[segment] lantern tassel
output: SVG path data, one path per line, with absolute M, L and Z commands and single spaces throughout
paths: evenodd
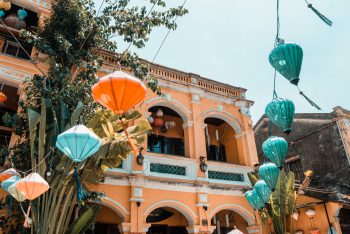
M 125 125 L 123 123 L 122 126 L 123 124 L 123 129 L 129 144 L 129 145 L 133 151 L 135 156 L 136 155 L 138 154 L 138 150 L 134 143 L 133 143 L 131 138 L 130 137 L 128 133 Z
M 25 229 L 26 228 L 30 228 L 29 216 L 31 208 L 31 203 L 30 203 L 28 208 L 24 224 Z
M 316 109 L 321 110 L 321 108 L 314 102 L 303 93 L 304 92 L 299 90 L 299 94 L 303 96 L 310 104 L 316 108 Z
M 312 4 L 308 3 L 307 7 L 308 5 L 308 9 L 309 8 L 323 21 L 329 26 L 332 26 L 333 22 L 321 13 L 316 9 L 314 8 Z
M 8 216 L 10 216 L 12 211 L 13 199 L 13 198 L 11 195 L 8 207 Z
M 86 191 L 81 185 L 78 174 L 78 171 L 76 167 L 75 166 L 74 173 L 74 177 L 76 182 L 77 196 L 77 200 L 79 205 L 84 203 L 82 202 L 88 197 L 88 193 Z

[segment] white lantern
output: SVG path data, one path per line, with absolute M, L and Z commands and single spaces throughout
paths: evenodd
M 316 213 L 314 209 L 311 208 L 309 209 L 304 213 L 308 216 L 309 220 L 310 219 L 314 217 Z
M 154 121 L 154 118 L 151 116 L 148 117 L 148 121 L 151 125 Z
M 292 218 L 297 221 L 299 217 L 299 212 L 296 210 L 295 210 L 292 215 Z
M 163 111 L 161 111 L 163 110 L 159 108 L 156 113 L 156 116 L 159 117 L 163 117 L 164 115 Z

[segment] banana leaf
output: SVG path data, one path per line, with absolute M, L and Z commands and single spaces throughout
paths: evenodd
M 28 109 L 28 116 L 29 132 L 30 140 L 31 156 L 32 168 L 36 167 L 36 161 L 34 156 L 35 148 L 35 142 L 36 138 L 37 126 L 40 121 L 40 114 L 33 110 L 29 108 Z
M 97 215 L 101 209 L 101 206 L 97 204 L 94 204 L 84 211 L 77 220 L 73 223 L 71 225 L 66 233 L 67 234 L 80 234 L 85 232 L 95 220 Z
M 286 208 L 286 215 L 292 215 L 295 206 L 296 200 L 296 192 L 294 189 L 295 179 L 295 175 L 294 173 L 290 171 L 287 176 L 286 181 L 286 202 L 285 200 Z

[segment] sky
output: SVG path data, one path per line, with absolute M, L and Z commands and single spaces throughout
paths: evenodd
M 171 32 L 155 61 L 157 63 L 188 72 L 195 73 L 207 78 L 235 86 L 247 88 L 247 98 L 256 102 L 251 109 L 252 118 L 255 123 L 264 113 L 265 106 L 272 100 L 273 78 L 274 71 L 268 61 L 268 56 L 273 47 L 276 30 L 276 0 L 187 0 L 185 7 L 189 10 L 189 14 L 177 19 L 178 29 Z M 279 96 L 291 99 L 295 104 L 297 113 L 308 112 L 331 112 L 333 107 L 340 106 L 350 110 L 350 13 L 350 0 L 309 0 L 317 9 L 333 21 L 333 26 L 329 27 L 322 21 L 308 8 L 303 0 L 280 0 L 281 37 L 287 42 L 295 42 L 303 48 L 304 56 L 299 86 L 322 110 L 318 111 L 299 95 L 297 88 L 289 83 L 286 79 L 279 75 L 276 88 Z M 151 35 L 150 40 L 144 49 L 135 51 L 144 59 L 152 60 L 167 31 L 163 28 L 154 31 Z M 183 0 L 166 0 L 170 4 L 182 4 Z M 140 4 L 147 3 L 147 0 L 134 0 Z

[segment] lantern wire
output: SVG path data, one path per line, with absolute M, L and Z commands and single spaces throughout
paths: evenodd
M 171 29 L 169 29 L 163 40 L 160 45 L 157 51 L 152 60 L 152 64 L 154 62 L 163 46 L 171 31 Z M 184 0 L 184 1 L 180 8 L 182 10 L 184 7 L 187 1 L 188 0 Z M 174 18 L 173 23 L 173 24 L 175 23 L 178 17 L 178 15 Z
M 8 27 L 3 21 L 0 17 L 0 22 L 4 27 L 11 35 L 15 41 L 17 45 L 21 48 L 28 58 L 30 63 L 34 65 L 34 66 L 38 71 L 42 73 L 43 76 L 46 76 L 43 70 L 38 66 L 36 61 L 33 59 L 32 58 L 30 54 L 28 52 L 22 45 L 17 38 Z

